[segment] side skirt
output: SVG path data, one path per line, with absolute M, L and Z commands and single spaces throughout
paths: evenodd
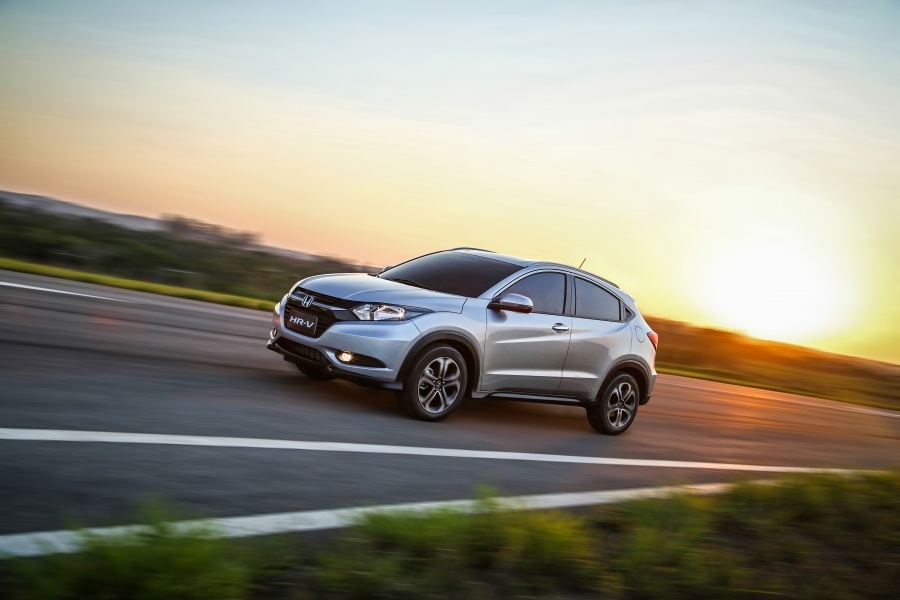
M 546 404 L 581 407 L 586 407 L 590 405 L 588 400 L 571 397 L 562 396 L 542 395 L 507 392 L 495 392 L 486 395 L 487 398 Z

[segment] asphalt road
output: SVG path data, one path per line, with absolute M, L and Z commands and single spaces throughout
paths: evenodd
M 407 419 L 396 407 L 392 393 L 361 388 L 346 382 L 313 382 L 266 348 L 269 314 L 41 277 L 0 271 L 0 282 L 89 295 L 74 295 L 0 285 L 0 428 L 102 431 L 378 444 L 586 456 L 809 467 L 880 468 L 898 465 L 900 454 L 900 413 L 684 378 L 661 376 L 651 402 L 640 409 L 634 426 L 623 436 L 605 437 L 591 430 L 581 409 L 490 400 L 470 400 L 451 418 L 435 425 Z M 74 521 L 95 527 L 128 521 L 141 499 L 160 496 L 193 516 L 223 517 L 472 497 L 476 487 L 487 484 L 503 495 L 610 490 L 677 483 L 727 481 L 749 474 L 718 470 L 598 465 L 270 449 L 0 440 L 0 535 L 64 528 Z

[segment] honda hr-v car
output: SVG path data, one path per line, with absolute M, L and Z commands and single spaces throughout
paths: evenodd
M 422 256 L 373 274 L 322 274 L 299 281 L 275 307 L 268 348 L 282 355 L 308 377 L 320 380 L 340 378 L 366 386 L 395 390 L 401 407 L 409 416 L 426 421 L 440 421 L 458 409 L 464 398 L 494 398 L 585 407 L 590 425 L 599 432 L 616 436 L 631 427 L 639 406 L 648 403 L 656 380 L 655 361 L 658 338 L 643 318 L 632 297 L 604 278 L 566 265 L 528 260 L 472 248 L 458 248 Z

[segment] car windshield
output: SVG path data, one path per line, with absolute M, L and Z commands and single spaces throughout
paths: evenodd
M 426 255 L 401 264 L 380 275 L 381 278 L 444 293 L 473 298 L 477 297 L 510 275 L 520 270 L 521 266 L 472 254 L 450 251 Z

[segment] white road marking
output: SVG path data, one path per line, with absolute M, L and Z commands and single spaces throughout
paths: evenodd
M 710 392 L 720 392 L 734 395 L 757 398 L 778 402 L 784 402 L 827 409 L 890 417 L 893 418 L 900 418 L 900 412 L 891 412 L 865 408 L 858 406 L 840 406 L 810 402 L 790 398 L 767 396 L 759 394 L 747 393 L 746 391 L 717 387 L 710 387 L 680 383 L 664 380 L 659 380 L 658 385 L 666 385 L 703 390 Z M 720 386 L 732 384 L 723 384 L 715 382 Z M 784 394 L 781 392 L 771 392 L 773 393 Z
M 385 505 L 328 510 L 319 510 L 178 522 L 178 528 L 183 532 L 202 526 L 222 537 L 243 537 L 324 530 L 351 526 L 370 513 L 403 512 L 421 513 L 443 509 L 449 509 L 465 512 L 477 512 L 482 505 L 472 500 L 456 500 Z M 499 498 L 494 501 L 499 509 L 510 510 L 554 509 L 614 503 L 629 500 L 665 497 L 674 494 L 713 494 L 725 492 L 731 484 L 707 484 L 575 493 L 565 493 Z M 124 526 L 87 529 L 80 532 L 67 530 L 7 535 L 0 536 L 0 558 L 32 557 L 50 554 L 78 552 L 84 533 L 106 537 L 141 532 L 144 526 Z
M 4 286 L 41 291 L 62 294 L 101 299 L 119 302 L 132 303 L 138 303 L 138 302 L 112 298 L 86 294 L 72 292 L 54 289 L 38 287 L 7 282 L 0 282 L 0 286 Z
M 0 428 L 0 440 L 27 441 L 117 443 L 266 449 L 341 452 L 398 455 L 506 460 L 624 466 L 722 470 L 739 471 L 795 473 L 848 473 L 856 471 L 837 469 L 684 461 L 617 458 L 456 449 L 449 448 L 415 447 L 352 443 L 199 436 L 65 430 L 48 430 Z

